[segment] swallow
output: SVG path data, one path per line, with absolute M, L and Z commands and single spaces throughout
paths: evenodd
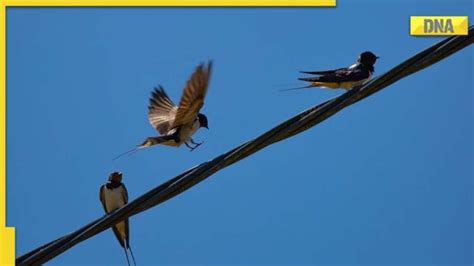
M 159 132 L 159 136 L 146 138 L 143 142 L 135 148 L 116 157 L 115 159 L 123 155 L 134 152 L 137 150 L 159 144 L 177 147 L 181 146 L 183 143 L 192 151 L 204 142 L 197 143 L 191 138 L 199 128 L 205 128 L 209 129 L 207 116 L 199 112 L 203 106 L 209 83 L 212 67 L 212 61 L 209 61 L 207 65 L 203 64 L 198 65 L 191 77 L 186 83 L 179 105 L 175 105 L 165 92 L 164 88 L 160 85 L 152 91 L 151 98 L 149 99 L 148 114 L 148 119 L 151 125 Z
M 374 71 L 374 64 L 379 57 L 369 51 L 367 51 L 360 54 L 356 63 L 348 67 L 325 71 L 302 71 L 301 73 L 315 75 L 315 77 L 307 77 L 299 78 L 297 79 L 311 83 L 307 86 L 293 89 L 298 89 L 316 87 L 321 87 L 333 89 L 342 88 L 348 90 L 365 83 L 370 79 Z
M 108 182 L 100 187 L 100 200 L 104 209 L 105 213 L 109 214 L 110 213 L 120 208 L 128 203 L 128 194 L 127 190 L 125 186 L 122 182 L 122 172 L 114 172 L 109 175 Z M 133 260 L 133 261 L 136 266 L 135 260 L 130 244 L 129 237 L 130 239 L 129 228 L 129 220 L 127 219 L 113 226 L 112 229 L 117 239 L 124 250 L 126 257 L 128 265 L 130 266 L 127 250 L 129 250 Z

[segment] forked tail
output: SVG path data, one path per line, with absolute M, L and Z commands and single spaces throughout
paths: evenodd
M 138 150 L 144 148 L 140 146 L 139 146 L 137 147 L 136 147 L 132 149 L 120 154 L 112 159 L 115 160 L 125 155 L 131 155 L 138 151 Z
M 307 85 L 307 86 L 292 88 L 286 89 L 282 89 L 279 91 L 286 91 L 297 90 L 310 88 L 315 86 L 311 85 Z
M 132 261 L 133 260 L 135 266 L 136 266 L 136 262 L 134 257 L 133 252 L 129 243 L 128 244 L 128 248 L 132 257 Z
M 169 140 L 174 138 L 174 135 L 164 135 L 166 136 L 150 137 L 146 138 L 144 142 L 136 147 L 121 154 L 112 159 L 115 160 L 125 155 L 131 155 L 138 151 L 139 150 L 148 147 L 165 142 Z
M 130 263 L 128 255 L 127 250 L 124 246 L 123 248 L 126 256 L 128 266 L 130 266 Z

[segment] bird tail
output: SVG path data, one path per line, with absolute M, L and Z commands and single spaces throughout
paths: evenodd
M 124 246 L 123 248 L 125 253 L 128 266 L 130 266 L 130 263 L 127 251 L 126 247 Z
M 142 144 L 139 145 L 138 148 L 143 148 L 148 147 L 159 144 L 164 142 L 168 139 L 163 136 L 160 136 L 156 137 L 149 137 L 145 139 Z
M 176 132 L 173 134 L 160 136 L 154 137 L 150 137 L 146 138 L 144 142 L 137 147 L 137 149 L 140 149 L 163 143 L 168 141 L 171 140 L 175 139 L 177 132 Z
M 138 151 L 140 149 L 144 147 L 139 146 L 137 147 L 136 147 L 125 152 L 120 154 L 113 158 L 113 160 L 115 160 L 125 155 L 131 155 Z
M 136 147 L 132 149 L 120 154 L 117 156 L 112 159 L 115 160 L 125 155 L 131 155 L 138 151 L 139 150 L 148 147 L 165 142 L 173 138 L 173 135 L 168 135 L 166 136 L 150 137 L 146 138 L 144 142 Z
M 304 77 L 302 78 L 298 78 L 298 80 L 309 82 L 316 82 L 320 81 L 320 77 Z
M 129 250 L 133 261 L 135 266 L 136 266 L 136 262 L 134 257 L 132 249 L 129 243 L 127 243 L 128 250 Z
M 310 88 L 315 86 L 311 85 L 313 84 L 305 86 L 299 87 L 286 89 L 282 89 L 279 91 L 284 91 L 297 90 Z

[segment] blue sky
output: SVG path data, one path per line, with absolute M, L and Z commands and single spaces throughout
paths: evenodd
M 409 36 L 409 15 L 473 15 L 472 1 L 340 1 L 336 8 L 7 8 L 7 224 L 17 228 L 17 255 L 22 254 L 44 243 L 70 232 L 103 215 L 97 192 L 111 171 L 122 170 L 131 200 L 188 168 L 211 159 L 307 108 L 344 92 L 339 90 L 312 90 L 282 93 L 277 90 L 298 85 L 298 71 L 336 68 L 352 64 L 360 52 L 370 49 L 382 58 L 376 63 L 376 75 L 380 74 L 442 38 Z M 139 265 L 208 264 L 384 264 L 473 264 L 473 201 L 473 49 L 467 48 L 442 62 L 396 83 L 385 90 L 343 111 L 309 131 L 268 148 L 218 173 L 176 198 L 131 219 L 131 243 Z M 146 115 L 149 95 L 154 86 L 161 84 L 176 103 L 187 79 L 197 64 L 208 59 L 214 59 L 214 71 L 203 112 L 208 116 L 210 130 L 201 129 L 194 139 L 206 142 L 191 154 L 186 148 L 154 147 L 116 161 L 111 159 L 156 133 L 148 123 Z M 78 245 L 51 261 L 50 265 L 125 265 L 124 253 L 109 230 Z

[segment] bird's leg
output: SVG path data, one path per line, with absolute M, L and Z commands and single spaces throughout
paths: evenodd
M 192 151 L 198 147 L 205 142 L 197 143 L 191 138 L 190 138 L 189 142 L 193 144 L 196 146 L 192 147 L 188 144 L 188 142 L 185 142 L 187 147 L 191 149 L 189 150 Z
M 191 152 L 201 145 L 202 143 L 201 144 L 197 144 L 193 147 L 190 149 L 190 153 Z
M 204 141 L 203 141 L 199 143 L 195 142 L 191 137 L 190 139 L 191 143 L 199 146 L 200 145 L 204 143 Z
M 185 144 L 190 150 L 191 152 L 193 149 L 194 148 L 187 143 L 189 142 L 185 142 Z

